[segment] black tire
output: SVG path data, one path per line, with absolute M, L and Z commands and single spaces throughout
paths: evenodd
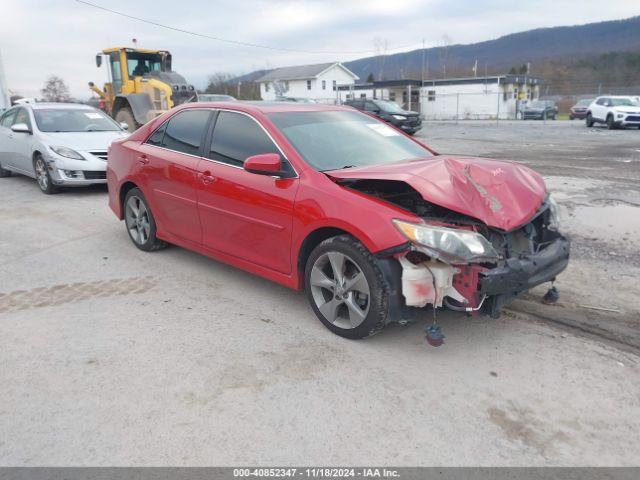
M 134 245 L 141 250 L 148 252 L 158 250 L 166 247 L 167 243 L 157 238 L 156 234 L 157 230 L 155 220 L 146 199 L 141 190 L 137 188 L 133 188 L 127 192 L 122 206 L 124 214 L 127 232 Z M 137 217 L 132 213 L 135 211 L 127 209 L 130 202 L 134 203 L 138 202 L 138 212 L 141 204 L 144 208 L 144 212 L 141 216 Z M 146 217 L 148 226 L 148 230 L 146 230 L 144 219 Z M 134 237 L 134 229 L 138 234 Z M 146 234 L 142 234 L 141 230 L 146 231 Z
M 588 128 L 589 128 L 593 127 L 594 123 L 593 118 L 591 113 L 590 112 L 586 115 L 585 119 L 585 123 Z
M 315 314 L 328 329 L 339 336 L 350 339 L 360 339 L 375 335 L 381 331 L 387 323 L 389 304 L 389 288 L 374 258 L 364 245 L 349 235 L 341 235 L 324 240 L 313 250 L 307 261 L 305 268 L 305 289 L 308 300 Z M 343 255 L 359 269 L 366 279 L 369 293 L 366 303 L 368 309 L 365 317 L 358 325 L 352 328 L 342 328 L 328 320 L 318 308 L 314 295 L 311 278 L 312 271 L 316 262 L 331 253 L 338 253 Z M 333 292 L 337 294 L 335 290 L 326 288 L 325 292 L 327 301 L 333 301 Z M 345 303 L 335 311 L 337 311 L 342 307 L 349 317 L 351 316 Z M 346 298 L 349 293 L 344 293 L 342 298 Z M 348 273 L 345 271 L 345 279 Z M 316 286 L 316 295 L 318 290 Z
M 614 130 L 616 127 L 615 122 L 614 124 L 614 119 L 612 115 L 608 115 L 606 121 L 607 128 L 610 130 Z
M 36 180 L 41 192 L 45 194 L 50 195 L 58 193 L 59 191 L 58 187 L 53 184 L 47 164 L 42 155 L 36 154 L 33 161 L 34 173 L 36 176 Z
M 3 168 L 0 165 L 0 178 L 5 178 L 10 177 L 12 176 L 12 172 Z
M 118 123 L 125 123 L 129 126 L 128 131 L 133 132 L 138 129 L 140 125 L 136 121 L 131 109 L 128 107 L 124 107 L 116 112 L 115 119 Z

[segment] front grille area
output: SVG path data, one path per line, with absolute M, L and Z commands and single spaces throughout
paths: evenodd
M 102 180 L 106 179 L 106 171 L 83 171 L 84 177 L 87 180 Z
M 91 151 L 90 154 L 99 158 L 102 160 L 107 161 L 107 151 Z
M 640 116 L 636 115 L 631 115 L 626 117 L 626 121 L 635 122 L 640 122 Z

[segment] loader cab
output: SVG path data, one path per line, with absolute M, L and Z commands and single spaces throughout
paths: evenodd
M 127 82 L 137 77 L 143 77 L 153 72 L 171 72 L 171 54 L 166 51 L 152 51 L 124 48 L 104 50 L 96 55 L 96 66 L 100 68 L 104 57 L 108 62 L 109 76 L 113 91 L 115 95 L 129 92 L 123 92 L 123 87 L 126 89 Z

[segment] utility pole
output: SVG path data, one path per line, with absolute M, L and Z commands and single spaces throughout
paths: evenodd
M 422 42 L 422 58 L 421 77 L 421 86 L 424 86 L 425 76 L 425 40 L 423 37 Z

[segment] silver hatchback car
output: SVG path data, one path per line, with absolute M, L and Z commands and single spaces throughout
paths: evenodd
M 0 177 L 8 177 L 13 173 L 22 174 L 36 179 L 41 190 L 47 194 L 55 193 L 59 186 L 82 186 L 99 183 L 106 183 L 107 150 L 112 141 L 127 135 L 125 129 L 101 111 L 89 106 L 80 104 L 48 103 L 30 103 L 15 106 L 4 112 L 0 118 Z

